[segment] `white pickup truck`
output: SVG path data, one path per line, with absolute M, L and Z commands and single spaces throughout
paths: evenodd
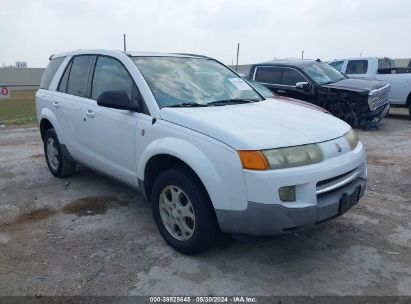
M 404 107 L 408 107 L 411 117 L 411 68 L 404 68 L 396 67 L 394 60 L 387 58 L 380 58 L 373 57 L 369 58 L 356 58 L 336 60 L 330 63 L 331 66 L 350 77 L 357 78 L 361 78 L 381 80 L 390 84 L 391 88 L 389 99 L 391 106 Z

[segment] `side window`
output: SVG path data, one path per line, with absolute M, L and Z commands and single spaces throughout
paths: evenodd
M 93 57 L 92 55 L 81 55 L 74 57 L 72 62 L 67 88 L 67 93 L 69 94 L 76 95 L 82 97 L 87 97 L 87 84 L 89 73 L 90 66 L 92 61 Z
M 128 95 L 128 96 L 131 101 L 135 95 L 136 87 L 131 77 L 122 64 L 118 61 L 114 59 L 102 56 L 99 56 L 97 60 L 94 73 L 91 98 L 97 100 L 99 96 L 103 93 L 107 91 L 115 90 L 120 91 L 125 91 Z
M 368 65 L 368 61 L 366 60 L 350 60 L 347 65 L 346 72 L 346 74 L 365 74 L 367 73 Z
M 283 85 L 294 86 L 299 82 L 307 82 L 307 80 L 297 71 L 293 69 L 287 68 L 285 68 L 283 74 L 282 78 L 282 82 L 281 82 Z
M 67 88 L 68 84 L 69 74 L 71 69 L 72 63 L 72 59 L 67 66 L 63 75 L 61 79 L 59 84 L 58 89 L 57 91 L 65 93 L 67 92 Z
M 338 71 L 342 72 L 340 71 L 342 71 L 342 66 L 343 68 L 344 61 L 337 61 L 330 63 L 331 66 Z
M 255 80 L 262 83 L 273 84 L 281 84 L 282 72 L 283 69 L 278 67 L 257 67 L 256 75 L 255 76 Z
M 46 89 L 48 90 L 52 80 L 60 66 L 63 61 L 65 57 L 60 57 L 58 58 L 52 59 L 49 63 L 43 75 L 41 80 L 40 87 L 42 89 Z

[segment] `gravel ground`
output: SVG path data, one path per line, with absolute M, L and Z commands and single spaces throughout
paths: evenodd
M 368 132 L 357 131 L 367 150 L 369 179 L 365 196 L 350 212 L 332 221 L 303 232 L 257 240 L 236 240 L 228 236 L 219 241 L 212 249 L 193 257 L 183 256 L 166 245 L 156 229 L 149 204 L 133 189 L 84 168 L 79 168 L 77 174 L 71 178 L 57 179 L 50 174 L 45 163 L 38 128 L 0 128 L 0 295 L 247 295 L 411 295 L 411 121 L 404 110 L 396 110 L 394 115 L 383 121 L 380 130 Z

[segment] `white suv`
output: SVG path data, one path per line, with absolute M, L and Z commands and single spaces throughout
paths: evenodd
M 36 96 L 36 109 L 48 167 L 55 177 L 65 177 L 74 173 L 76 163 L 80 163 L 135 187 L 151 202 L 155 220 L 161 234 L 169 244 L 181 252 L 192 254 L 207 248 L 220 232 L 254 235 L 271 235 L 294 231 L 326 221 L 340 215 L 356 204 L 364 192 L 367 174 L 363 146 L 349 125 L 330 115 L 279 100 L 265 99 L 228 67 L 209 57 L 183 54 L 136 53 L 100 50 L 81 50 L 52 56 Z

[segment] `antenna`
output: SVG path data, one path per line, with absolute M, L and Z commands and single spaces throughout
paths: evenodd
M 125 52 L 127 51 L 126 44 L 126 34 L 123 34 L 123 48 Z
M 304 50 L 302 50 L 301 57 L 303 60 L 304 58 Z

